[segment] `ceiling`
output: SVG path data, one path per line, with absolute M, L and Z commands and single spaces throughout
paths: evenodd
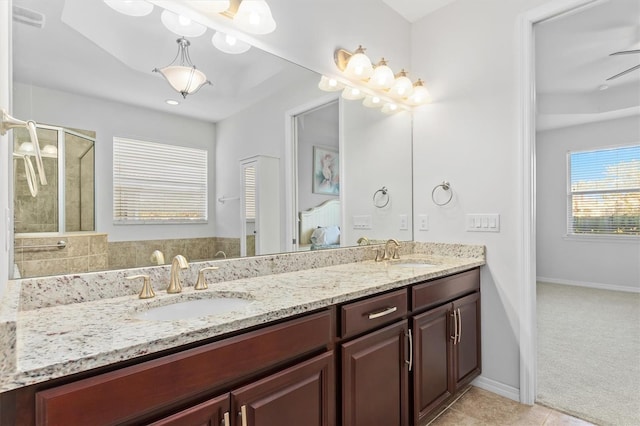
M 428 14 L 457 0 L 382 0 L 384 2 L 407 20 L 412 23 L 417 21 Z
M 160 21 L 161 8 L 155 7 L 150 15 L 143 17 L 131 17 L 119 13 L 109 7 L 102 1 L 72 0 L 15 0 L 12 4 L 43 14 L 45 18 L 44 28 L 37 28 L 13 21 L 13 77 L 17 82 L 126 103 L 214 122 L 230 116 L 302 79 L 318 79 L 317 74 L 254 47 L 242 55 L 230 55 L 217 50 L 210 41 L 215 31 L 209 30 L 201 37 L 191 38 L 190 56 L 195 65 L 205 72 L 212 85 L 203 87 L 199 92 L 184 99 L 157 73 L 152 73 L 151 69 L 165 67 L 175 58 L 178 47 L 176 41 L 179 36 L 166 29 Z M 166 105 L 166 98 L 181 101 L 179 106 Z
M 544 21 L 534 26 L 536 49 L 536 87 L 538 110 L 538 131 L 636 115 L 640 114 L 640 69 L 608 82 L 608 78 L 640 63 L 640 54 L 609 56 L 613 52 L 640 48 L 640 0 L 608 0 L 595 2 L 585 7 Z

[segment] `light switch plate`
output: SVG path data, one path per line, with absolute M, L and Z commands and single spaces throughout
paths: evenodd
M 466 230 L 469 232 L 500 232 L 500 214 L 466 214 Z
M 399 230 L 408 230 L 408 218 L 407 214 L 400 214 L 399 217 Z
M 424 214 L 420 214 L 419 216 L 418 214 L 418 229 L 421 231 L 427 231 L 428 229 L 428 215 Z

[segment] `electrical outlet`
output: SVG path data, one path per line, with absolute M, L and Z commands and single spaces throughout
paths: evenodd
M 421 231 L 427 231 L 428 229 L 428 215 L 424 214 L 420 214 L 419 216 L 418 214 L 418 229 Z
M 353 229 L 371 229 L 372 227 L 372 219 L 371 215 L 361 215 L 359 216 L 354 216 L 352 217 L 353 223 Z
M 399 215 L 400 222 L 399 227 L 400 230 L 408 230 L 408 217 L 406 214 L 403 214 Z

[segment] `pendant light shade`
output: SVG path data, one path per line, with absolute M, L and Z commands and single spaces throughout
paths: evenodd
M 400 98 L 404 98 L 408 97 L 412 94 L 413 90 L 413 84 L 407 76 L 407 72 L 403 69 L 397 75 L 394 82 L 389 91 L 390 95 Z
M 353 87 L 347 87 L 343 90 L 342 95 L 344 99 L 352 100 L 356 100 L 361 99 L 365 97 L 365 95 L 359 88 Z
M 364 80 L 368 79 L 373 73 L 373 67 L 370 60 L 364 53 L 365 49 L 360 45 L 349 59 L 344 72 L 348 77 L 357 79 Z
M 322 76 L 320 81 L 318 85 L 319 89 L 323 90 L 324 91 L 329 91 L 329 92 L 342 90 L 344 89 L 344 85 L 339 82 L 334 78 L 326 77 L 327 76 Z
M 425 86 L 424 87 L 424 82 L 419 78 L 414 85 L 413 92 L 408 99 L 409 104 L 417 106 L 417 105 L 421 105 L 428 102 L 430 97 L 429 93 Z
M 366 96 L 363 102 L 363 105 L 370 108 L 377 108 L 382 106 L 382 99 L 378 96 L 374 95 L 372 96 Z
M 369 82 L 370 86 L 376 89 L 380 89 L 384 90 L 390 88 L 394 82 L 395 77 L 393 71 L 387 66 L 387 62 L 383 57 L 375 68 Z
M 243 31 L 253 34 L 267 34 L 273 32 L 276 28 L 276 24 L 268 4 L 263 0 L 243 0 L 240 4 L 236 13 L 233 19 L 234 23 Z
M 206 32 L 207 27 L 199 23 L 193 21 L 189 18 L 172 12 L 168 10 L 164 10 L 161 15 L 161 20 L 167 29 L 180 36 L 185 37 L 196 37 L 200 36 Z
M 190 42 L 184 38 L 179 38 L 177 42 L 179 46 L 177 54 L 171 64 L 163 68 L 155 68 L 152 72 L 158 72 L 165 78 L 172 88 L 181 94 L 185 99 L 188 94 L 196 93 L 202 86 L 212 83 L 206 79 L 206 75 L 192 64 L 189 56 L 188 49 Z M 181 62 L 176 63 L 179 57 Z
M 107 5 L 113 9 L 125 15 L 138 17 L 147 15 L 151 13 L 153 9 L 153 4 L 149 3 L 144 0 L 103 0 Z
M 232 54 L 241 54 L 249 50 L 251 46 L 249 44 L 239 40 L 233 36 L 217 31 L 212 38 L 212 43 L 216 48 L 225 53 Z

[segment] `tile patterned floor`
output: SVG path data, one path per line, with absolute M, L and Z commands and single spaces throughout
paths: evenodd
M 594 426 L 590 423 L 540 405 L 529 406 L 521 404 L 509 399 L 476 387 L 471 387 L 438 417 L 429 424 L 435 426 L 498 425 L 531 426 Z

